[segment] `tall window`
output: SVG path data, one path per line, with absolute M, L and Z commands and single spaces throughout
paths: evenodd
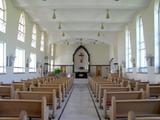
M 44 32 L 42 32 L 41 37 L 41 41 L 40 50 L 43 51 L 44 51 Z
M 55 61 L 51 60 L 51 71 L 50 69 L 51 73 L 53 70 L 53 66 L 54 62 Z
M 0 41 L 0 73 L 5 73 L 6 71 L 6 43 Z
M 25 40 L 25 17 L 24 13 L 21 13 L 19 21 L 18 30 L 18 34 L 17 39 L 20 41 L 24 42 Z
M 31 46 L 35 48 L 36 48 L 36 45 L 37 33 L 36 25 L 34 25 L 32 31 L 32 39 Z
M 126 28 L 125 36 L 126 42 L 126 71 L 128 72 L 132 72 L 132 66 L 131 59 L 132 55 L 131 51 L 131 47 L 130 34 L 130 30 L 129 32 L 128 28 Z
M 31 62 L 29 64 L 29 72 L 36 72 L 36 54 L 35 53 L 31 53 L 30 56 Z
M 54 54 L 54 44 L 51 44 L 50 48 L 51 54 L 52 57 Z
M 4 33 L 6 32 L 6 5 L 5 0 L 0 0 L 0 31 Z
M 25 50 L 20 48 L 16 48 L 15 52 L 15 56 L 14 67 L 13 71 L 16 73 L 19 72 L 25 72 Z
M 155 3 L 154 17 L 155 19 L 154 20 L 155 34 L 154 32 L 155 36 L 154 34 L 155 38 L 155 71 L 156 73 L 160 73 L 160 0 L 156 0 Z
M 147 66 L 146 55 L 146 51 L 144 37 L 143 25 L 142 18 L 140 15 L 138 18 L 137 16 L 137 32 L 136 30 L 137 34 L 137 67 L 139 72 L 147 72 Z

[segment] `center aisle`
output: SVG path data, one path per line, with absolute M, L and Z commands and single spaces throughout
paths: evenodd
M 74 82 L 74 86 L 73 91 L 64 111 L 61 116 L 60 120 L 99 120 L 96 110 L 92 101 L 92 99 L 89 92 L 88 85 L 88 80 L 84 79 L 76 79 Z

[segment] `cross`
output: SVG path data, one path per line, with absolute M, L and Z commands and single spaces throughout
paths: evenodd
M 81 52 L 79 56 L 81 57 L 80 63 L 81 62 L 82 63 L 83 62 L 83 58 L 84 56 Z

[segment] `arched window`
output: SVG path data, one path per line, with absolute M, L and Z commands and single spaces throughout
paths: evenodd
M 35 48 L 36 48 L 36 45 L 37 33 L 36 25 L 34 25 L 32 31 L 32 39 L 31 46 Z
M 30 57 L 31 61 L 29 64 L 29 72 L 36 72 L 36 53 L 30 53 Z
M 44 32 L 42 32 L 41 37 L 41 43 L 40 50 L 43 51 L 44 51 Z
M 131 46 L 130 34 L 130 30 L 129 32 L 128 27 L 126 27 L 125 35 L 125 39 L 126 51 L 126 71 L 128 72 L 132 72 L 132 68 L 131 57 L 132 57 Z
M 51 44 L 50 48 L 51 54 L 52 57 L 54 54 L 54 44 Z
M 21 13 L 19 21 L 18 30 L 18 34 L 17 39 L 20 41 L 24 42 L 25 40 L 25 17 L 24 13 Z
M 156 0 L 155 2 L 154 15 L 154 24 L 155 34 L 154 32 L 155 36 L 154 34 L 155 38 L 154 36 L 155 40 L 155 72 L 158 73 L 160 72 L 160 0 Z
M 147 67 L 146 54 L 146 50 L 144 37 L 143 24 L 142 18 L 143 17 L 139 16 L 137 18 L 137 24 L 136 28 L 137 36 L 137 64 L 138 72 L 147 72 Z
M 6 32 L 6 5 L 5 0 L 0 0 L 0 31 L 4 33 Z

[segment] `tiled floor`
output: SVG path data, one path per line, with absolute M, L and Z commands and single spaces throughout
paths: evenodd
M 64 110 L 64 111 L 60 119 L 61 120 L 99 120 L 98 116 L 95 109 L 94 105 L 90 96 L 87 84 L 88 84 L 88 80 L 84 79 L 76 79 L 74 83 L 74 88 L 70 98 L 66 107 Z

